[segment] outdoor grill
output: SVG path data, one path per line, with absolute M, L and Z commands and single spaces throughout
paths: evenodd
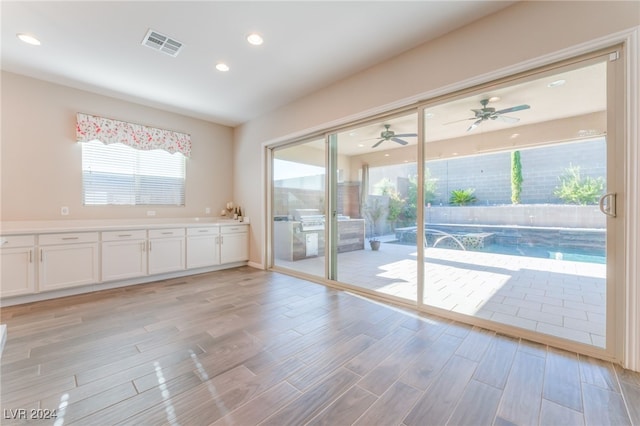
M 325 216 L 321 214 L 320 210 L 314 209 L 295 209 L 294 220 L 295 220 L 300 222 L 300 227 L 302 231 L 319 231 L 324 230 L 325 222 Z

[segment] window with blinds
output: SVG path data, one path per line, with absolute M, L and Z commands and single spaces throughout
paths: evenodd
M 106 145 L 98 141 L 81 143 L 82 149 L 83 200 L 84 205 L 160 205 L 185 206 L 185 157 L 180 153 L 171 154 L 162 150 L 138 150 L 118 143 Z

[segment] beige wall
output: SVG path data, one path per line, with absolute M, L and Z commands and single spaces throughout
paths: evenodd
M 242 169 L 237 168 L 234 175 L 235 199 L 243 205 L 252 217 L 263 215 L 262 186 L 256 183 L 262 181 L 264 171 L 261 146 L 266 143 L 303 134 L 310 129 L 317 130 L 336 122 L 412 98 L 422 93 L 432 93 L 491 72 L 513 66 L 624 30 L 640 25 L 640 2 L 582 2 L 521 2 L 433 41 L 401 54 L 392 60 L 380 64 L 236 128 L 234 132 L 235 164 L 242 164 Z M 263 223 L 259 220 L 253 220 L 250 247 L 251 262 L 263 262 Z
M 11 73 L 2 72 L 1 183 L 1 217 L 2 221 L 84 219 L 143 218 L 148 210 L 155 210 L 158 217 L 205 217 L 205 207 L 211 207 L 213 215 L 218 215 L 226 202 L 233 199 L 232 128 L 111 98 Z M 186 207 L 82 206 L 81 149 L 75 141 L 75 128 L 76 112 L 83 112 L 146 125 L 189 133 L 192 139 L 192 156 L 186 161 Z M 69 206 L 70 216 L 60 216 L 60 206 Z

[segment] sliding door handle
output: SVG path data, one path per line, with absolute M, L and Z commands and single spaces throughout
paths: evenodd
M 616 193 L 611 193 L 604 194 L 600 199 L 599 202 L 599 208 L 602 213 L 611 217 L 616 217 Z

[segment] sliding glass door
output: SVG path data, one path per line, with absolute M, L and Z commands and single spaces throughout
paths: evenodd
M 423 305 L 441 311 L 451 312 L 605 349 L 607 340 L 607 276 L 612 254 L 607 233 L 613 219 L 614 203 L 615 179 L 610 168 L 615 142 L 607 135 L 607 70 L 610 59 L 607 55 L 499 87 L 493 87 L 424 110 L 425 136 L 425 173 L 429 180 L 425 211 L 425 263 Z
M 568 345 L 582 344 L 597 351 L 611 351 L 615 335 L 615 272 L 624 269 L 615 247 L 620 241 L 620 222 L 616 218 L 616 193 L 621 193 L 622 171 L 615 163 L 620 160 L 619 80 L 622 72 L 614 49 L 467 91 L 435 100 L 411 109 L 327 132 L 324 136 L 272 149 L 271 223 L 272 265 L 316 278 L 333 285 L 500 330 L 522 329 L 522 336 Z
M 325 142 L 323 138 L 272 150 L 272 241 L 273 265 L 322 278 L 325 276 L 325 260 L 326 240 L 325 233 L 326 189 Z
M 345 130 L 334 135 L 336 143 L 336 177 L 332 189 L 336 195 L 336 222 L 337 230 L 333 248 L 337 254 L 332 279 L 369 292 L 415 302 L 417 295 L 417 242 L 415 229 L 417 184 L 417 116 L 415 112 L 407 114 L 388 118 Z

